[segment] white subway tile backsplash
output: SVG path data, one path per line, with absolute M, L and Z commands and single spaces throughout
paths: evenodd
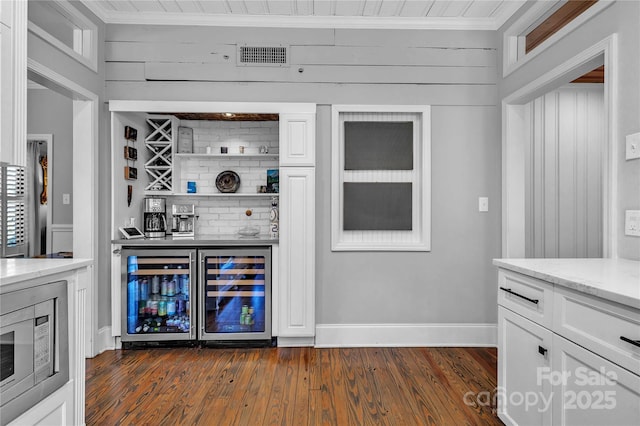
M 241 182 L 238 193 L 256 193 L 258 185 L 266 185 L 266 169 L 278 169 L 279 133 L 279 122 L 227 122 L 188 120 L 182 120 L 180 125 L 193 128 L 194 153 L 204 154 L 209 146 L 213 154 L 220 154 L 220 147 L 227 146 L 229 154 L 239 154 L 239 146 L 244 146 L 244 154 L 259 154 L 261 146 L 267 145 L 269 154 L 276 154 L 272 157 L 263 159 L 246 158 L 184 157 L 176 159 L 180 166 L 178 187 L 180 191 L 186 192 L 186 181 L 195 181 L 198 193 L 216 194 L 215 179 L 220 172 L 233 169 L 240 177 Z M 269 234 L 269 213 L 271 206 L 271 198 L 247 198 L 187 196 L 168 198 L 169 203 L 182 204 L 195 204 L 198 218 L 196 225 L 196 233 L 201 235 L 212 234 L 236 234 L 240 228 L 247 226 L 259 227 L 261 234 Z M 252 215 L 247 217 L 245 213 L 247 209 L 252 209 Z M 171 206 L 166 209 L 171 212 Z

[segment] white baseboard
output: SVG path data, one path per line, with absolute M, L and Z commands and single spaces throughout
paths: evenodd
M 52 224 L 51 227 L 51 252 L 55 253 L 67 251 L 73 251 L 73 224 Z
M 326 347 L 426 347 L 444 346 L 467 347 L 495 347 L 497 343 L 497 324 L 317 324 L 316 329 L 315 347 L 321 348 Z
M 313 347 L 315 339 L 314 337 L 284 337 L 278 336 L 277 341 L 277 347 Z
M 95 344 L 96 354 L 99 354 L 107 350 L 113 350 L 116 348 L 115 339 L 112 335 L 111 326 L 107 326 L 99 329 Z

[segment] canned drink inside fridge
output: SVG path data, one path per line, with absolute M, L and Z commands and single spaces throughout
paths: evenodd
M 149 312 L 149 314 L 153 316 L 158 314 L 158 301 L 153 301 L 153 300 L 148 302 Z
M 159 294 L 160 290 L 160 278 L 158 275 L 154 275 L 152 279 L 151 292 L 153 294 Z
M 146 278 L 141 281 L 139 290 L 140 292 L 140 299 L 146 301 L 149 297 L 149 284 L 147 279 Z
M 166 316 L 167 314 L 167 302 L 165 301 L 159 301 L 158 304 L 158 309 L 157 314 L 160 316 Z
M 172 301 L 167 301 L 166 308 L 166 312 L 168 316 L 172 316 L 176 314 L 176 301 L 174 301 L 170 300 Z

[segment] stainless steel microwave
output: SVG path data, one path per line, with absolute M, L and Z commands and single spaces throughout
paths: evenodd
M 0 425 L 5 425 L 63 386 L 69 379 L 69 354 L 67 281 L 59 281 L 16 291 L 4 293 L 0 298 Z

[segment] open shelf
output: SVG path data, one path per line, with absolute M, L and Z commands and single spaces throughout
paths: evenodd
M 265 198 L 278 197 L 280 193 L 172 193 L 168 194 L 162 194 L 168 196 L 177 196 L 200 197 L 215 197 L 248 198 Z
M 178 153 L 173 155 L 178 158 L 241 158 L 250 158 L 254 159 L 258 158 L 267 159 L 272 159 L 276 160 L 280 157 L 278 153 L 259 154 L 257 153 L 241 154 L 237 153 L 231 154 L 221 154 L 191 153 Z

